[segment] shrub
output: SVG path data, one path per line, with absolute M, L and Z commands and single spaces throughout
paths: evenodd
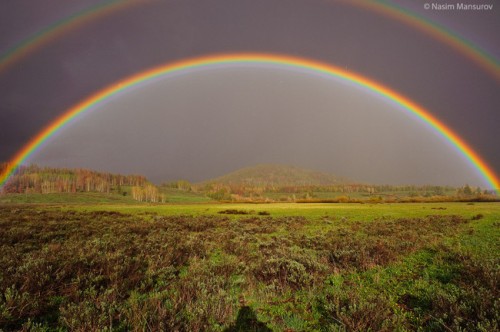
M 317 310 L 321 314 L 320 323 L 322 330 L 337 331 L 391 331 L 401 329 L 401 323 L 400 319 L 394 312 L 389 299 L 386 295 L 373 293 L 362 293 L 362 285 L 345 285 L 341 284 L 336 287 L 325 290 L 325 295 L 318 300 L 317 305 Z
M 258 280 L 265 282 L 267 284 L 271 284 L 276 287 L 282 289 L 290 287 L 296 290 L 311 284 L 312 280 L 311 274 L 307 273 L 305 266 L 298 262 L 285 258 L 272 258 L 263 262 L 254 272 L 254 273 Z

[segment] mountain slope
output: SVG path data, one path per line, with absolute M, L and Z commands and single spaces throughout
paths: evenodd
M 262 164 L 251 167 L 243 168 L 219 177 L 202 182 L 205 184 L 210 183 L 218 183 L 228 185 L 244 185 L 261 187 L 262 186 L 274 186 L 278 187 L 293 186 L 323 186 L 345 184 L 348 180 L 326 173 L 292 166 L 269 164 Z

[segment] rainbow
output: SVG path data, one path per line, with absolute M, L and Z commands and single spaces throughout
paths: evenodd
M 437 40 L 443 42 L 456 50 L 477 64 L 491 74 L 498 80 L 500 80 L 500 61 L 486 52 L 476 45 L 446 28 L 427 19 L 404 8 L 396 5 L 385 0 L 368 1 L 364 0 L 335 0 L 348 5 L 372 11 L 401 22 L 425 33 Z
M 65 34 L 89 22 L 117 11 L 138 4 L 145 3 L 147 0 L 110 0 L 83 10 L 58 21 L 39 31 L 10 48 L 0 57 L 0 74 L 10 66 L 16 63 L 29 54 L 39 48 Z
M 193 69 L 212 68 L 221 65 L 253 65 L 257 64 L 272 65 L 278 65 L 290 69 L 301 70 L 313 74 L 325 75 L 331 78 L 340 79 L 372 92 L 398 105 L 403 109 L 414 115 L 427 124 L 460 151 L 476 170 L 480 173 L 482 177 L 493 189 L 498 190 L 499 184 L 497 176 L 482 158 L 460 137 L 421 106 L 393 90 L 375 81 L 360 75 L 332 65 L 309 59 L 280 55 L 253 53 L 245 53 L 243 54 L 227 54 L 203 56 L 165 64 L 133 75 L 109 86 L 92 95 L 70 108 L 35 136 L 14 156 L 0 175 L 0 187 L 4 185 L 12 174 L 14 174 L 18 166 L 24 163 L 37 149 L 70 121 L 87 110 L 97 107 L 101 103 L 118 93 L 125 92 L 145 82 L 177 73 L 182 73 Z
M 368 1 L 364 0 L 334 0 L 337 2 L 371 11 L 401 22 L 419 30 L 448 45 L 464 55 L 483 68 L 500 81 L 500 62 L 473 43 L 441 26 L 403 8 L 383 0 Z M 28 54 L 74 29 L 86 23 L 132 5 L 147 3 L 153 0 L 110 0 L 79 12 L 56 22 L 38 32 L 9 49 L 0 58 L 0 73 L 23 58 Z M 330 3 L 332 0 L 323 0 Z

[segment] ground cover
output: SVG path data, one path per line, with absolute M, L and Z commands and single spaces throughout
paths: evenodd
M 29 205 L 23 204 L 2 204 L 0 211 L 0 328 L 7 330 L 133 330 L 288 331 L 466 330 L 493 331 L 499 328 L 499 265 L 500 205 L 495 203 L 361 204 L 209 204 L 136 205 L 120 204 Z

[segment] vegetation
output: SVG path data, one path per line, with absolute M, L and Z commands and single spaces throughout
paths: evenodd
M 131 191 L 133 199 L 142 202 L 146 202 L 159 203 L 157 202 L 165 203 L 166 197 L 164 194 L 160 193 L 157 187 L 150 184 L 148 184 L 142 187 L 136 186 L 132 187 Z
M 5 193 L 62 193 L 93 192 L 108 193 L 114 190 L 118 192 L 121 186 L 144 186 L 147 182 L 146 177 L 139 175 L 123 175 L 100 172 L 84 169 L 73 169 L 42 167 L 34 165 L 28 166 L 20 166 L 1 190 Z M 6 168 L 7 164 L 0 164 L 0 171 Z
M 246 167 L 217 178 L 203 182 L 208 185 L 214 183 L 228 185 L 243 185 L 251 187 L 266 187 L 270 188 L 277 187 L 281 188 L 286 187 L 298 187 L 311 185 L 318 186 L 325 186 L 349 183 L 352 183 L 352 181 L 322 172 L 290 166 L 270 164 L 262 164 L 251 167 Z
M 500 201 L 498 195 L 494 192 L 471 187 L 467 185 L 457 188 L 438 186 L 418 186 L 410 185 L 404 186 L 360 184 L 328 174 L 294 167 L 275 165 L 260 165 L 243 169 L 215 179 L 196 184 L 181 180 L 165 183 L 159 186 L 153 185 L 143 176 L 113 174 L 82 169 L 43 168 L 33 165 L 19 168 L 0 193 L 9 196 L 0 200 L 15 202 L 22 200 L 17 194 L 31 195 L 42 194 L 52 194 L 51 198 L 58 197 L 53 194 L 72 193 L 97 193 L 110 195 L 109 200 L 118 201 L 127 201 L 115 196 L 131 196 L 133 200 L 146 203 L 187 202 L 197 203 L 210 201 L 247 202 L 349 203 L 384 203 L 474 201 Z M 30 201 L 43 202 L 43 198 L 39 198 Z M 0 169 L 7 166 L 3 164 Z
M 495 203 L 448 203 L 444 204 L 376 204 L 372 205 L 322 204 L 206 204 L 180 206 L 100 205 L 58 206 L 0 205 L 0 330 L 88 330 L 269 331 L 366 331 L 371 330 L 494 331 L 499 329 L 499 232 L 500 206 Z
M 260 166 L 239 171 L 210 182 L 194 184 L 181 180 L 155 186 L 141 176 L 126 176 L 79 169 L 41 168 L 33 165 L 19 169 L 3 189 L 0 204 L 0 330 L 151 331 L 419 331 L 499 331 L 500 294 L 498 288 L 500 273 L 499 243 L 500 207 L 497 194 L 466 185 L 459 188 L 432 186 L 378 186 L 349 183 L 326 174 L 280 166 Z

